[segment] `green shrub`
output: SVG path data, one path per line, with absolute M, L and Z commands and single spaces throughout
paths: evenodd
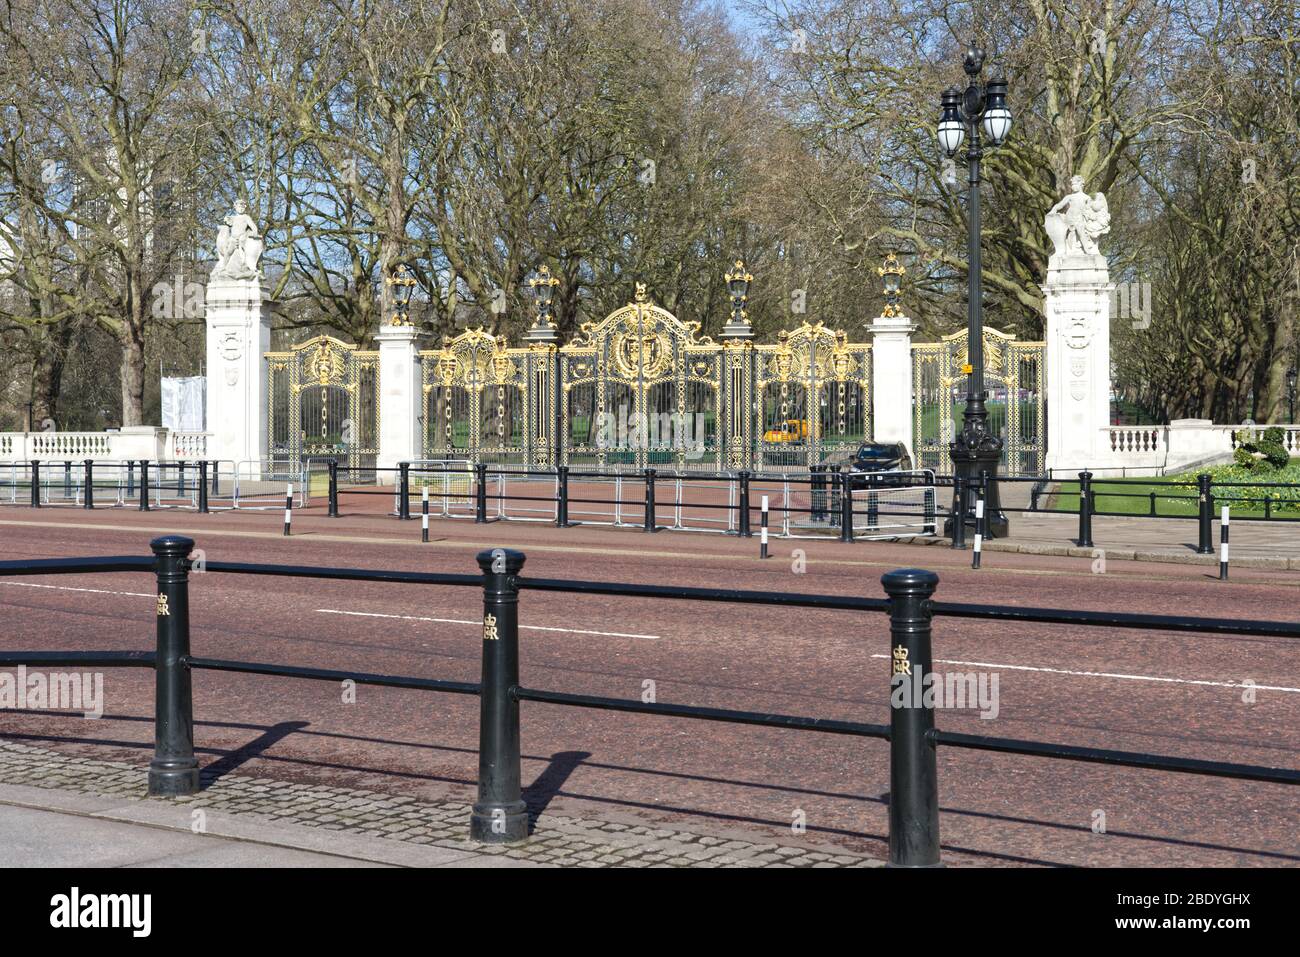
M 1269 427 L 1261 434 L 1253 434 L 1246 430 L 1239 431 L 1235 437 L 1240 444 L 1234 452 L 1234 464 L 1241 468 L 1256 473 L 1264 473 L 1286 468 L 1290 461 L 1290 456 L 1284 446 L 1285 435 L 1282 429 L 1277 427 Z

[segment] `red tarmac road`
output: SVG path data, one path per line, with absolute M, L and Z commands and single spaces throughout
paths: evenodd
M 769 561 L 758 561 L 758 542 L 717 535 L 436 520 L 429 545 L 419 543 L 419 523 L 354 513 L 331 521 L 316 507 L 295 514 L 293 538 L 281 538 L 279 512 L 216 513 L 4 509 L 0 514 L 0 559 L 148 553 L 148 539 L 166 531 L 191 535 L 207 559 L 473 572 L 475 551 L 500 544 L 528 553 L 524 575 L 880 596 L 879 575 L 895 567 L 921 566 L 940 572 L 940 599 L 1293 621 L 1300 574 L 1243 569 L 1221 584 L 1204 567 L 1113 561 L 1098 575 L 1091 560 L 987 552 L 982 571 L 969 570 L 969 555 L 939 547 L 776 540 Z M 939 727 L 973 733 L 1293 768 L 1300 739 L 1300 648 L 1294 640 L 1233 638 L 1044 625 L 989 624 L 940 618 L 934 632 L 936 670 L 998 674 L 998 714 L 985 720 L 976 709 L 941 711 Z M 807 839 L 885 854 L 888 777 L 886 742 L 527 703 L 521 706 L 525 781 L 531 801 L 577 815 L 670 822 L 791 838 L 791 821 L 806 819 Z M 888 722 L 888 621 L 876 615 L 525 592 L 521 600 L 521 677 L 531 687 L 638 699 L 651 681 L 658 701 Z M 1300 788 L 943 748 L 938 756 L 944 858 L 951 863 L 1199 866 L 1296 865 L 1300 860 Z M 362 687 L 351 705 L 334 684 L 210 672 L 195 672 L 196 743 L 202 762 L 228 770 L 432 798 L 472 798 L 477 765 L 477 706 L 470 697 Z M 477 590 L 204 574 L 191 578 L 193 647 L 195 655 L 477 681 L 481 598 Z M 1 646 L 8 649 L 150 649 L 153 641 L 154 587 L 147 574 L 0 579 Z M 152 749 L 152 674 L 123 668 L 105 673 L 106 713 L 99 721 L 17 710 L 0 714 L 4 737 L 146 766 Z

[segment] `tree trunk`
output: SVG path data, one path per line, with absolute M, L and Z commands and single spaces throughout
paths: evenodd
M 145 351 L 142 337 L 128 326 L 124 331 L 125 339 L 122 344 L 122 362 L 120 375 L 122 400 L 122 426 L 143 425 L 145 365 Z

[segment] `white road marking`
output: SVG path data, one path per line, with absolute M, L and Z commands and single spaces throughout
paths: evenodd
M 1094 677 L 1163 683 L 1172 683 L 1205 686 L 1288 692 L 1293 693 L 1300 693 L 1300 688 L 1281 686 L 1272 686 L 1237 682 L 1174 678 L 1158 676 L 1082 671 L 1045 667 L 1029 666 L 943 659 L 933 659 L 937 662 L 983 668 L 1037 672 L 1071 676 Z M 872 658 L 889 659 L 889 655 L 873 654 Z
M 482 625 L 482 620 L 469 620 L 349 611 L 332 609 L 316 609 L 318 613 L 429 622 L 474 625 Z M 520 624 L 521 629 L 610 637 L 635 638 L 657 640 L 662 636 L 655 635 L 611 632 Z
M 41 584 L 24 582 L 0 581 L 0 585 L 15 587 L 22 587 L 59 590 L 78 592 L 124 596 L 130 597 L 155 598 L 153 593 L 137 593 L 90 588 Z

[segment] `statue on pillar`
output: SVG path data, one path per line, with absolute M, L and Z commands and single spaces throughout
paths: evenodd
M 1081 176 L 1076 175 L 1071 178 L 1071 192 L 1051 208 L 1045 219 L 1045 229 L 1054 246 L 1053 259 L 1059 256 L 1099 256 L 1097 238 L 1110 231 L 1110 218 L 1107 201 L 1101 192 L 1089 196 L 1083 189 L 1084 181 Z
M 217 261 L 210 278 L 243 281 L 261 279 L 259 260 L 265 245 L 253 220 L 247 214 L 247 205 L 241 198 L 235 202 L 235 212 L 226 218 L 225 223 L 219 230 L 217 240 Z

